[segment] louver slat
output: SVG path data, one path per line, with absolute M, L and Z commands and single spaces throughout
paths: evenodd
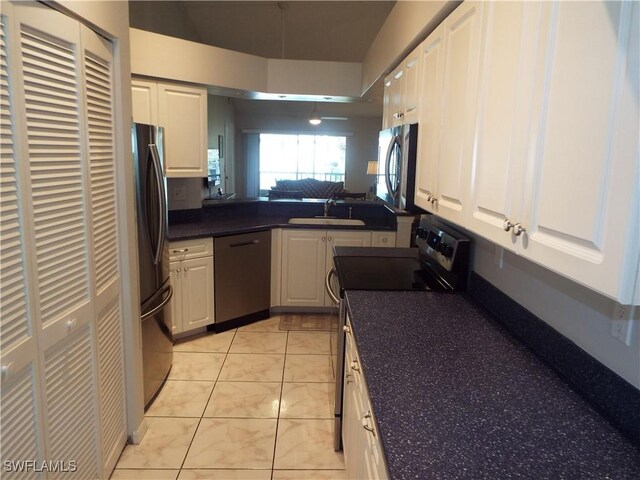
M 91 170 L 92 220 L 94 247 L 94 256 L 97 292 L 103 291 L 118 275 L 117 226 L 116 217 L 115 170 L 114 171 L 112 92 L 111 65 L 87 53 L 85 57 L 85 76 L 93 80 L 86 83 L 86 87 L 89 139 L 89 150 Z
M 39 429 L 36 419 L 34 375 L 31 364 L 16 374 L 10 385 L 3 384 L 1 400 L 2 412 L 0 434 L 2 438 L 2 461 L 32 460 L 37 461 L 42 460 L 42 454 L 38 450 L 38 443 Z M 37 473 L 32 472 L 21 472 L 18 478 L 37 478 Z
M 14 127 L 12 121 L 12 104 L 9 87 L 4 17 L 0 17 L 2 19 L 0 31 L 0 136 L 0 259 L 0 308 L 2 312 L 0 323 L 0 350 L 7 351 L 30 335 L 28 316 L 24 271 L 23 252 L 23 237 L 18 197 L 17 163 L 14 144 Z M 6 416 L 3 411 L 3 421 Z
M 96 478 L 97 474 L 95 434 L 96 430 L 94 400 L 96 394 L 93 380 L 93 356 L 89 326 L 85 326 L 75 334 L 45 353 L 45 377 L 49 435 L 48 442 L 50 457 L 54 459 L 74 459 L 78 465 L 77 478 Z M 52 478 L 63 478 L 65 474 L 60 472 Z
M 30 167 L 31 174 L 37 274 L 40 285 L 39 296 L 42 324 L 52 321 L 89 299 L 87 263 L 87 247 L 85 239 L 85 222 L 82 168 L 80 145 L 80 127 L 77 98 L 79 93 L 76 65 L 77 61 L 74 47 L 40 33 L 23 24 L 20 33 L 25 95 L 26 118 Z M 47 285 L 55 279 L 60 288 L 48 288 Z
M 112 305 L 98 320 L 98 340 L 99 350 L 98 354 L 102 427 L 103 451 L 103 462 L 112 454 L 114 449 L 121 449 L 122 441 L 126 431 L 125 419 L 124 378 L 123 374 L 124 370 L 122 346 L 122 337 L 119 304 L 117 299 Z

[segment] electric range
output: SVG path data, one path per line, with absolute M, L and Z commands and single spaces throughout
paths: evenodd
M 339 304 L 339 326 L 337 334 L 337 346 L 334 359 L 336 370 L 334 448 L 339 451 L 342 447 L 342 404 L 346 311 L 344 292 L 349 290 L 457 292 L 465 290 L 469 271 L 470 239 L 460 232 L 438 220 L 431 215 L 422 215 L 415 239 L 416 248 L 340 247 L 334 247 L 333 267 L 329 272 L 326 279 L 326 288 L 333 301 Z M 338 279 L 339 294 L 332 287 L 332 276 Z

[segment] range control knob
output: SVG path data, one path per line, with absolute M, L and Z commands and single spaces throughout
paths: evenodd
M 421 238 L 426 239 L 428 235 L 428 231 L 427 230 L 420 227 L 417 230 L 417 235 Z
M 452 257 L 454 250 L 453 246 L 447 245 L 444 250 L 443 255 L 448 258 Z

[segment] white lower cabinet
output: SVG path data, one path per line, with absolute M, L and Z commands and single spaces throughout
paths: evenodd
M 213 262 L 213 244 L 211 238 L 172 242 L 170 246 L 170 279 L 173 290 L 173 296 L 170 309 L 172 330 L 173 335 L 185 332 L 214 323 L 214 285 Z
M 388 475 L 377 427 L 369 398 L 366 382 L 360 366 L 358 351 L 352 336 L 349 318 L 347 317 L 347 329 L 345 351 L 345 363 L 343 401 L 343 443 L 347 478 L 356 479 L 382 480 L 387 479 Z
M 332 246 L 353 246 L 362 247 L 371 246 L 372 233 L 368 231 L 284 229 L 282 235 L 281 302 L 281 306 L 320 307 L 333 306 L 325 291 L 325 275 L 333 265 Z
M 396 232 L 389 232 L 373 231 L 372 234 L 372 240 L 371 245 L 374 247 L 396 247 Z

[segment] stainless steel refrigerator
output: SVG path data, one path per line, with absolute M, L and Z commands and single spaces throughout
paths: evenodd
M 136 206 L 139 270 L 144 383 L 144 397 L 145 409 L 149 405 L 161 388 L 169 373 L 173 358 L 172 336 L 168 311 L 173 292 L 169 280 L 169 258 L 167 236 L 167 215 L 166 182 L 163 173 L 163 128 L 156 126 L 135 123 L 132 128 L 132 135 L 136 188 Z

